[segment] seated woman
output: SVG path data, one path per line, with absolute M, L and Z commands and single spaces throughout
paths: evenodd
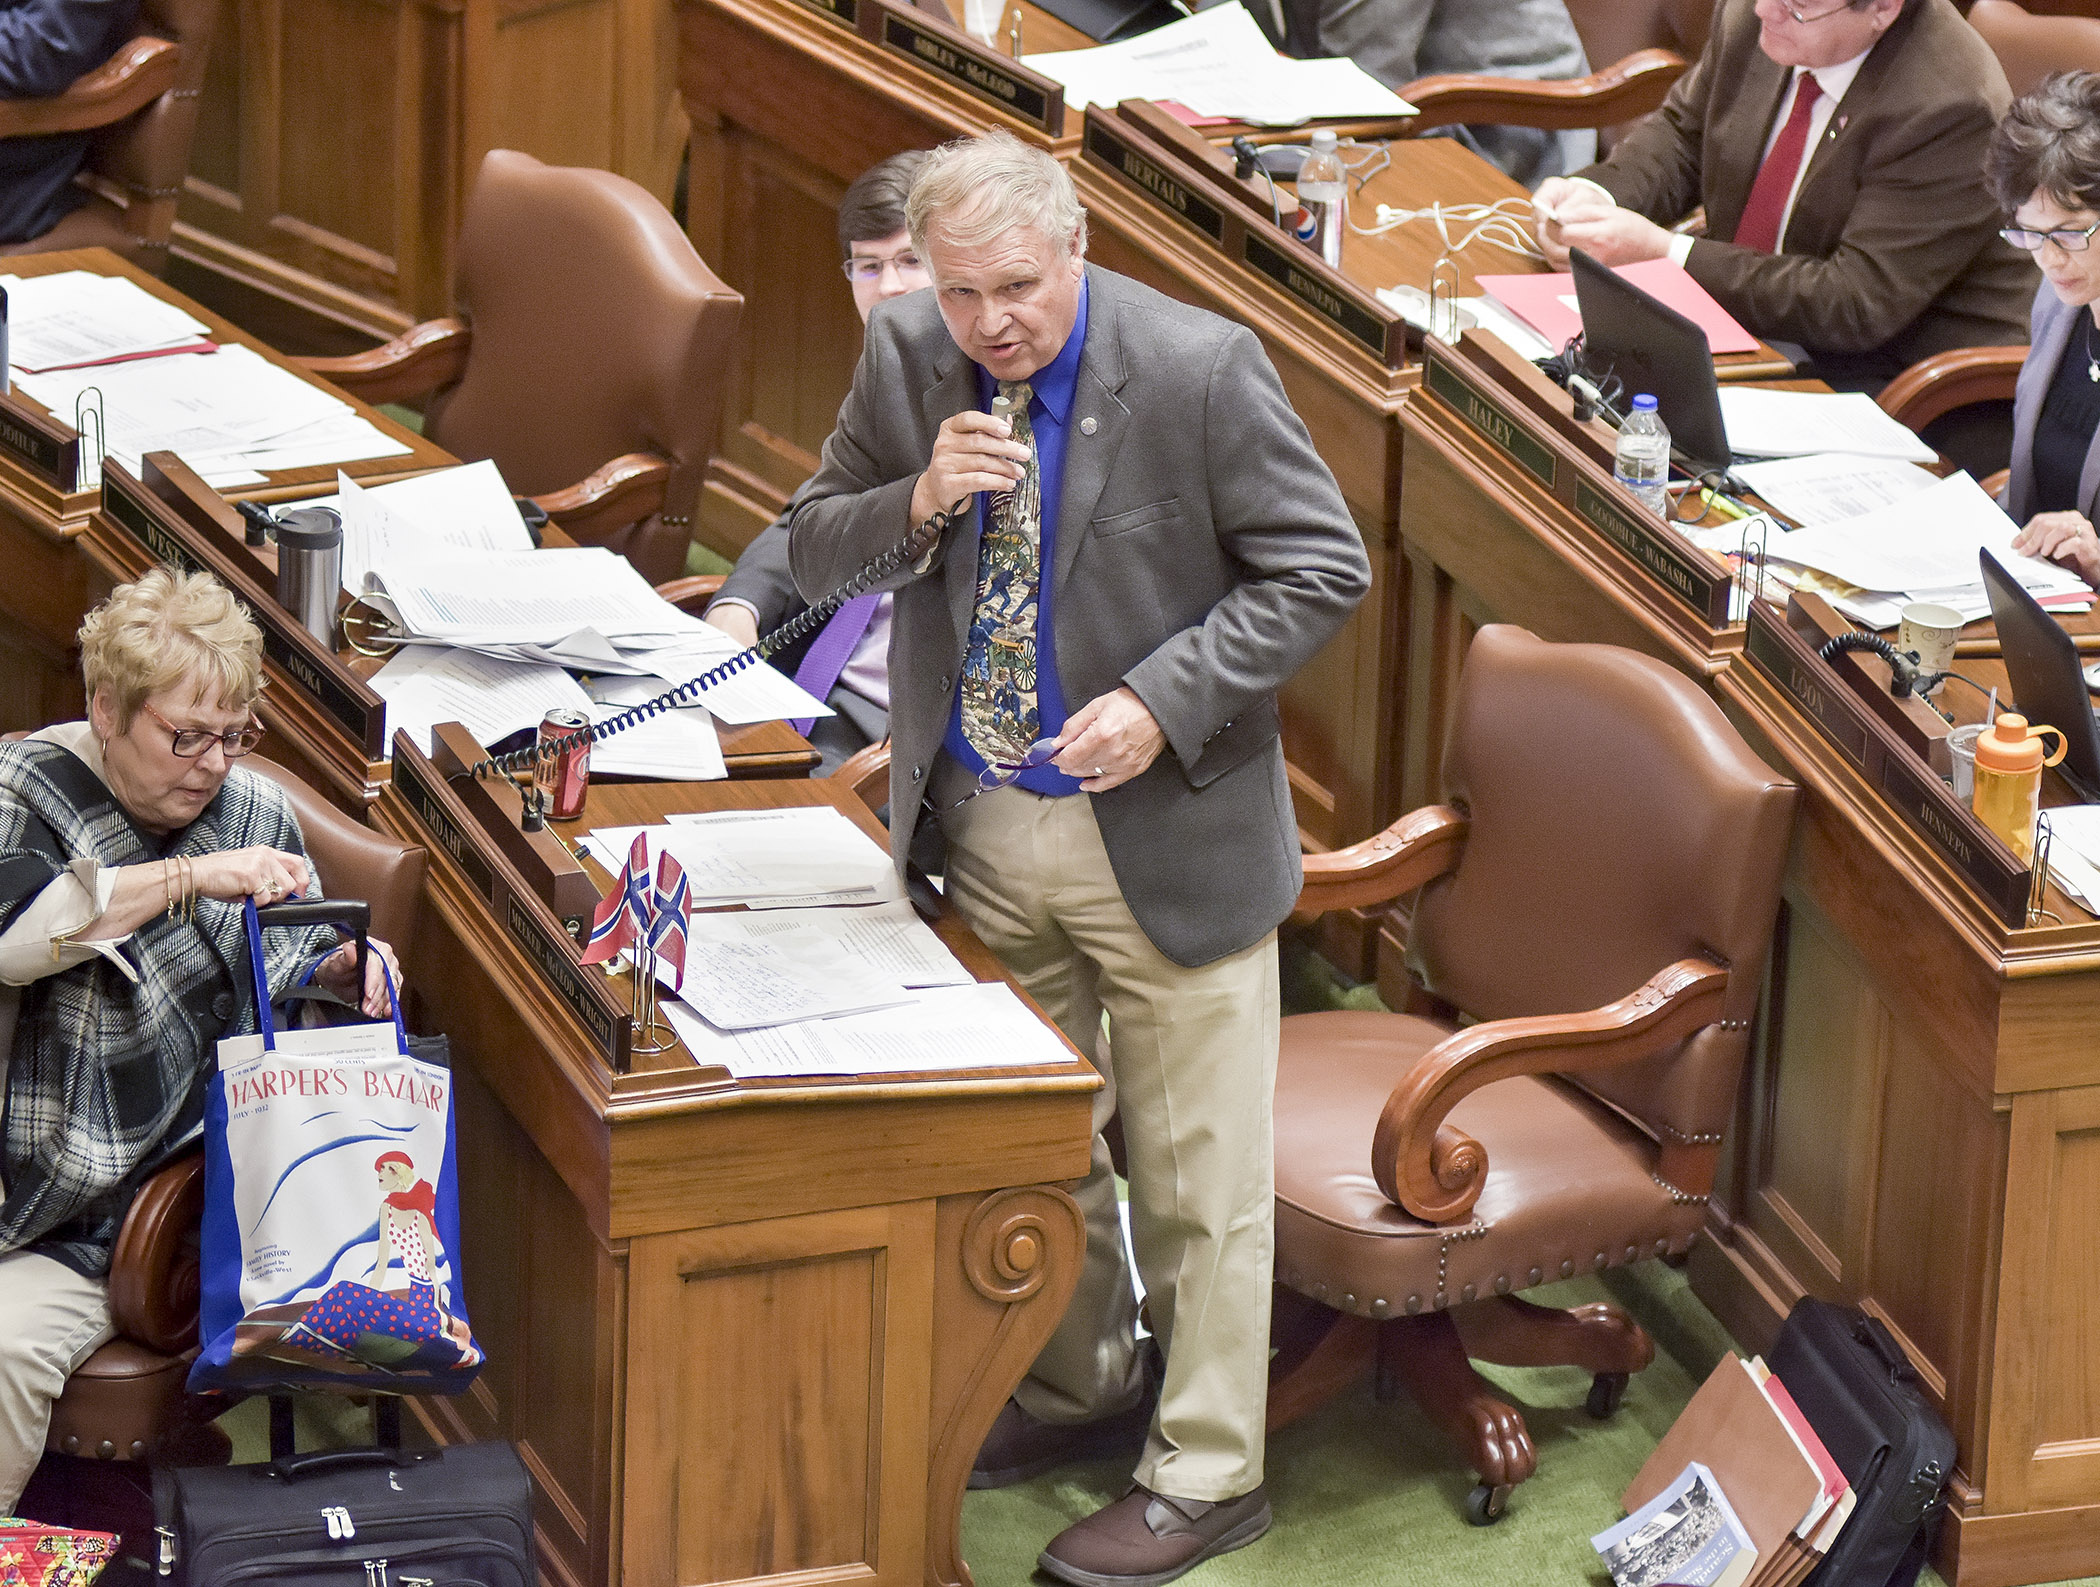
M 2018 380 L 2014 408 L 2014 442 L 2003 506 L 2022 529 L 2013 549 L 2065 564 L 2100 586 L 2100 541 L 2095 535 L 2096 497 L 2100 497 L 2100 251 L 2091 246 L 2100 228 L 2100 72 L 2076 71 L 2055 74 L 2012 105 L 1993 137 L 1985 168 L 1994 199 L 2011 219 L 2002 236 L 2034 254 L 2044 277 L 2031 310 L 2031 348 Z
M 0 746 L 0 1041 L 6 1122 L 0 1141 L 0 1515 L 10 1513 L 41 1455 L 52 1405 L 73 1369 L 112 1335 L 104 1277 L 131 1196 L 154 1171 L 197 1137 L 219 1038 L 257 1029 L 242 907 L 316 892 L 293 811 L 279 786 L 234 764 L 260 737 L 253 710 L 263 684 L 261 632 L 215 579 L 158 569 L 112 593 L 79 630 L 89 716 Z M 391 1012 L 378 962 L 393 955 L 377 942 L 360 990 L 350 949 L 323 927 L 266 933 L 267 985 L 278 995 L 313 977 L 375 1018 Z

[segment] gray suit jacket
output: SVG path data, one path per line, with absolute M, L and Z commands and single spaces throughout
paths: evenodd
M 2033 444 L 2041 408 L 2073 335 L 2089 312 L 2084 307 L 2065 304 L 2045 280 L 2036 294 L 2031 313 L 2031 348 L 2018 378 L 2014 402 L 2014 436 L 2004 502 L 2008 516 L 2022 525 L 2035 513 L 2034 494 Z M 2089 519 L 2100 523 L 2100 433 L 2095 434 L 2081 469 L 2076 506 Z
M 1336 632 L 1370 585 L 1366 553 L 1340 494 L 1252 332 L 1109 272 L 1089 266 L 1089 321 L 1066 452 L 1053 564 L 1056 664 L 1072 709 L 1127 682 L 1162 725 L 1169 747 L 1144 775 L 1091 801 L 1111 863 L 1135 918 L 1160 950 L 1181 965 L 1200 965 L 1257 941 L 1287 915 L 1301 886 L 1296 828 L 1281 752 L 1275 691 Z M 873 315 L 852 390 L 791 524 L 790 554 L 797 585 L 815 599 L 907 534 L 910 497 L 942 421 L 978 404 L 977 369 L 950 340 L 932 291 L 885 302 Z M 902 867 L 950 715 L 975 596 L 979 527 L 975 507 L 896 595 L 892 648 L 891 846 Z

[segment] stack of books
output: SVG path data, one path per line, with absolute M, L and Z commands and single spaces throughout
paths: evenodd
M 1815 1568 L 1853 1512 L 1856 1495 L 1787 1389 L 1760 1360 L 1729 1355 L 1715 1369 L 1621 1497 L 1627 1519 L 1591 1539 L 1619 1587 L 1795 1587 Z

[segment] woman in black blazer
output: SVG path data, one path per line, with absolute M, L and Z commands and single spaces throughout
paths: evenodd
M 1985 169 L 1993 195 L 2010 221 L 2002 236 L 2034 254 L 2044 278 L 2031 311 L 2031 348 L 2017 383 L 2010 474 L 2003 501 L 2009 515 L 2024 526 L 2013 549 L 2061 562 L 2100 585 L 2100 540 L 2094 529 L 2100 506 L 2100 246 L 2100 94 L 2100 72 L 2074 71 L 2055 74 L 2013 104 L 1996 132 Z

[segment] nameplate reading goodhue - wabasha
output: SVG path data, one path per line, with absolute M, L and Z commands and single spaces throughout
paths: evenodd
M 1550 488 L 1556 483 L 1557 465 L 1553 453 L 1521 427 L 1502 405 L 1482 395 L 1433 350 L 1425 358 L 1424 380 L 1429 389 L 1451 406 L 1472 427 Z
M 1051 96 L 991 56 L 976 51 L 902 14 L 884 13 L 882 39 L 887 46 L 1024 121 L 1054 136 L 1062 131 L 1062 97 L 1054 105 Z
M 1105 124 L 1102 118 L 1089 111 L 1084 139 L 1087 153 L 1154 201 L 1197 227 L 1215 243 L 1223 244 L 1224 222 L 1221 210 L 1194 193 L 1187 185 L 1144 156 Z
M 1670 543 L 1667 530 L 1653 516 L 1632 514 L 1586 479 L 1577 478 L 1574 489 L 1574 505 L 1580 516 L 1626 553 L 1674 595 L 1692 607 L 1716 627 L 1726 623 L 1729 578 Z

